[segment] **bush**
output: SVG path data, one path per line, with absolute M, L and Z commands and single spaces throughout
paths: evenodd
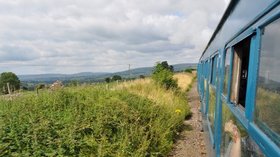
M 154 69 L 152 76 L 152 78 L 155 82 L 164 87 L 167 89 L 173 88 L 177 88 L 178 87 L 177 80 L 173 79 L 173 73 L 170 67 L 172 66 L 163 66 L 166 64 L 169 65 L 165 62 L 160 63 L 157 63 Z M 163 63 L 164 63 L 165 64 L 161 64 Z
M 192 73 L 192 69 L 185 69 L 184 72 L 188 73 Z
M 107 83 L 111 82 L 111 78 L 110 77 L 106 77 L 108 78 L 105 78 L 105 82 Z
M 118 75 L 114 75 L 111 80 L 113 81 L 122 80 L 122 77 Z
M 33 93 L 25 93 L 21 96 L 12 100 L 0 99 L 0 156 L 98 156 L 102 157 L 123 156 L 166 156 L 172 147 L 173 141 L 178 129 L 182 123 L 186 114 L 189 114 L 189 110 L 186 106 L 186 101 L 184 97 L 175 95 L 173 91 L 162 90 L 161 87 L 148 85 L 128 86 L 129 90 L 125 89 L 113 90 L 106 90 L 106 86 L 86 86 L 70 87 L 51 92 L 46 90 L 37 96 Z M 158 96 L 153 99 L 149 99 L 144 95 L 133 94 L 134 92 L 140 94 L 157 94 Z M 166 99 L 170 97 L 174 99 Z
M 105 78 L 105 82 L 107 83 L 111 82 L 118 81 L 122 80 L 122 77 L 118 75 L 115 75 L 110 78 L 110 77 Z

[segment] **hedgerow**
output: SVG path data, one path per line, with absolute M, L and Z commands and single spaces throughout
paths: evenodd
M 107 89 L 105 85 L 80 87 L 69 87 L 56 91 L 52 91 L 44 90 L 37 95 L 34 93 L 26 93 L 12 100 L 3 98 L 0 99 L 0 156 L 100 156 L 104 157 L 115 156 L 163 156 L 167 154 L 172 147 L 174 138 L 184 118 L 189 112 L 184 97 L 177 95 L 172 95 L 176 103 L 169 106 L 165 104 L 161 105 L 154 99 L 139 95 L 126 89 Z

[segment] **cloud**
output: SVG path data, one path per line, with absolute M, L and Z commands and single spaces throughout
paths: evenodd
M 39 57 L 39 56 L 32 48 L 23 46 L 13 45 L 5 45 L 1 47 L 0 48 L 0 61 L 3 62 L 20 61 L 28 61 L 33 60 Z
M 226 0 L 210 0 L 206 2 L 201 0 L 194 1 L 188 0 L 164 0 L 160 1 L 136 0 L 131 1 L 127 0 L 101 0 L 103 1 L 82 0 L 84 1 L 64 0 L 57 1 L 53 0 L 18 0 L 8 1 L 0 0 L 0 72 L 11 70 L 19 74 L 34 73 L 50 73 L 54 72 L 65 73 L 73 73 L 85 71 L 117 71 L 126 69 L 128 64 L 132 64 L 132 67 L 152 66 L 157 61 L 162 60 L 166 60 L 173 64 L 185 62 L 197 62 L 199 57 L 221 17 L 228 3 Z

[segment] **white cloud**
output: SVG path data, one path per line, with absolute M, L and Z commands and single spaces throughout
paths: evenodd
M 65 73 L 74 73 L 84 71 L 117 71 L 126 69 L 128 64 L 132 64 L 133 67 L 152 66 L 157 61 L 162 60 L 166 60 L 173 64 L 185 62 L 196 62 L 204 48 L 222 15 L 227 5 L 228 1 L 215 0 L 204 1 L 200 0 L 195 1 L 187 0 L 163 0 L 159 1 L 139 0 L 104 0 L 100 1 L 94 0 L 84 0 L 80 1 L 70 0 L 62 0 L 58 1 L 54 0 L 12 0 L 8 1 L 4 0 L 0 0 L 0 71 L 13 71 L 19 74 L 32 73 L 50 73 L 54 72 Z

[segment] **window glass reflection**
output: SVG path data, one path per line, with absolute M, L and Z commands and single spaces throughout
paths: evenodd
M 248 134 L 246 130 L 239 121 L 235 117 L 230 110 L 227 105 L 223 101 L 222 108 L 222 131 L 221 152 L 221 156 L 224 157 L 263 157 L 265 156 L 261 151 L 259 147 L 252 139 Z
M 207 81 L 208 80 L 204 79 L 204 97 L 203 98 L 204 104 L 206 104 L 206 100 L 207 88 Z
M 280 64 L 280 28 L 280 19 L 268 25 L 263 31 L 262 39 L 260 56 L 259 73 L 257 91 L 256 102 L 255 121 L 261 130 L 266 134 L 279 146 L 280 146 L 280 112 L 280 68 L 279 70 Z
M 223 94 L 226 96 L 228 93 L 228 83 L 229 79 L 230 65 L 230 60 L 231 50 L 229 47 L 226 51 L 225 58 L 224 73 L 224 80 L 223 85 L 224 89 L 223 90 Z
M 211 85 L 209 88 L 209 101 L 208 116 L 210 123 L 211 128 L 212 130 L 213 135 L 214 133 L 214 124 L 215 116 L 216 100 L 216 94 L 215 90 Z

